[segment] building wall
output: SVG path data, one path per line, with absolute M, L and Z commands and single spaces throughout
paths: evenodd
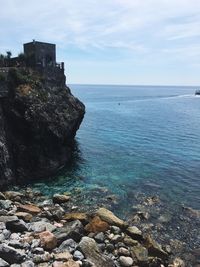
M 37 42 L 33 41 L 33 42 L 25 44 L 24 45 L 24 53 L 30 58 L 30 62 L 29 65 L 37 66 L 38 65 L 45 67 L 48 66 L 55 66 L 56 62 L 56 45 L 54 44 L 45 43 L 41 42 Z

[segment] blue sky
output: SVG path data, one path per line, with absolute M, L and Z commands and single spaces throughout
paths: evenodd
M 167 85 L 200 85 L 200 0 L 73 0 L 0 0 L 0 53 L 5 53 L 6 50 L 11 50 L 14 55 L 22 51 L 22 44 L 33 39 L 40 41 L 52 42 L 57 44 L 57 61 L 65 61 L 66 67 L 67 83 L 103 84 L 136 84 Z

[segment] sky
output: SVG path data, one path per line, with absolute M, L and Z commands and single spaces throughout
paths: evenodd
M 116 84 L 139 85 L 200 85 L 200 0 L 0 0 L 0 54 L 10 50 L 14 56 L 23 51 L 22 44 L 33 40 L 56 43 L 57 49 L 57 61 L 64 61 L 67 83 L 94 84 Z

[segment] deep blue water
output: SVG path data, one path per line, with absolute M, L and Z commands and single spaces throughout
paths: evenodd
M 200 205 L 200 97 L 195 97 L 194 92 L 196 88 L 192 87 L 115 86 L 77 85 L 70 85 L 72 93 L 85 103 L 86 109 L 86 115 L 76 137 L 78 145 L 77 159 L 71 168 L 67 169 L 56 177 L 42 184 L 43 191 L 49 194 L 56 192 L 70 191 L 78 187 L 86 192 L 101 187 L 107 187 L 111 194 L 116 194 L 121 208 L 128 210 L 133 204 L 133 198 L 138 191 L 153 195 L 157 194 L 170 205 L 183 204 L 199 209 Z M 34 186 L 41 188 L 41 183 Z M 91 201 L 86 198 L 86 202 Z

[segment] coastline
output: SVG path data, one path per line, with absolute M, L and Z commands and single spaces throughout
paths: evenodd
M 10 261 L 9 264 L 22 264 L 16 266 L 54 266 L 72 266 L 76 267 L 81 266 L 93 266 L 91 263 L 93 261 L 94 266 L 154 266 L 184 267 L 195 266 L 191 259 L 189 264 L 181 259 L 181 255 L 176 254 L 178 247 L 182 245 L 178 240 L 174 240 L 169 245 L 163 238 L 163 242 L 159 244 L 155 239 L 156 235 L 152 225 L 148 224 L 148 220 L 152 207 L 158 208 L 161 203 L 159 198 L 155 196 L 145 198 L 144 206 L 148 207 L 149 213 L 142 211 L 142 206 L 135 208 L 135 212 L 129 219 L 123 220 L 114 215 L 108 208 L 108 203 L 99 203 L 99 207 L 83 207 L 80 203 L 78 207 L 75 199 L 75 195 L 70 195 L 70 193 L 56 194 L 52 197 L 43 196 L 40 191 L 34 191 L 28 187 L 20 190 L 7 191 L 0 194 L 1 215 L 0 219 L 1 223 L 1 233 L 0 258 Z M 7 253 L 13 253 L 14 257 L 10 260 Z M 159 221 L 160 226 L 165 223 L 163 214 L 159 215 L 163 217 L 163 222 Z M 193 209 L 187 211 L 193 216 Z M 115 201 L 114 197 L 110 197 L 110 201 Z M 200 216 L 200 212 L 195 215 Z

